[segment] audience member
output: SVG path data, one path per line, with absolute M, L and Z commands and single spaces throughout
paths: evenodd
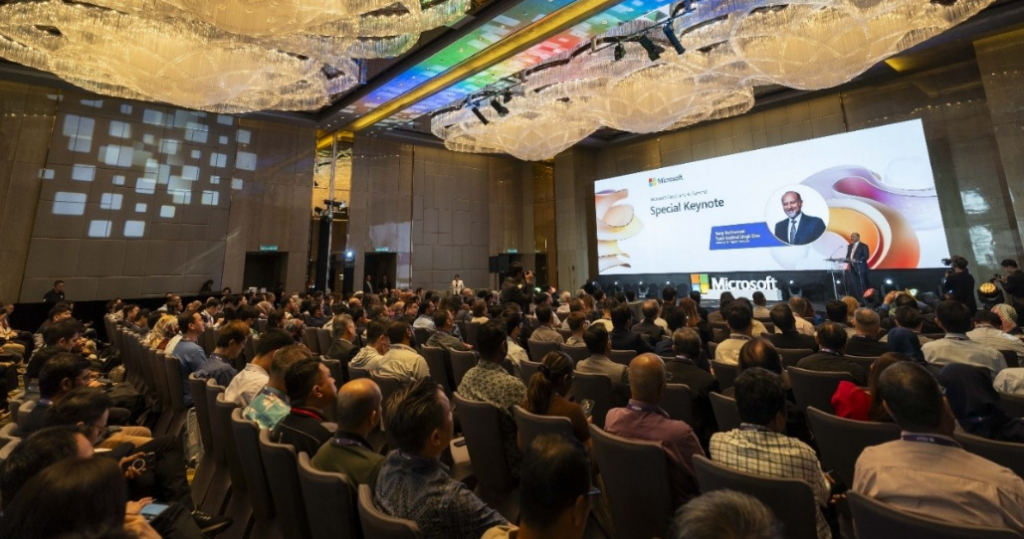
M 663 320 L 661 321 L 666 324 L 664 327 L 656 322 L 661 319 L 661 307 L 656 299 L 649 299 L 643 302 L 642 307 L 643 320 L 632 327 L 631 330 L 636 333 L 643 334 L 649 343 L 658 343 L 667 332 L 667 321 Z
M 849 312 L 847 304 L 840 300 L 830 300 L 825 304 L 826 320 L 838 325 L 846 332 L 848 336 L 852 336 L 854 332 L 853 328 L 849 327 Z
M 845 353 L 849 355 L 861 357 L 876 357 L 889 351 L 889 346 L 885 343 L 879 342 L 880 318 L 875 311 L 865 308 L 859 308 L 854 313 L 854 322 L 855 334 L 849 337 L 846 344 Z
M 309 350 L 302 345 L 293 344 L 274 351 L 267 383 L 243 410 L 243 417 L 256 423 L 262 429 L 273 430 L 281 420 L 290 414 L 291 408 L 290 401 L 287 393 L 286 374 L 291 365 L 298 361 L 309 357 Z
M 757 499 L 749 495 L 730 490 L 719 490 L 704 494 L 694 499 L 678 510 L 674 519 L 670 539 L 784 539 L 783 527 L 770 510 Z
M 786 395 L 781 379 L 778 375 L 760 368 L 751 368 L 742 372 L 735 380 L 735 394 L 741 422 L 740 428 L 715 434 L 711 437 L 710 452 L 712 459 L 722 465 L 739 471 L 764 476 L 804 480 L 809 485 L 819 506 L 816 511 L 818 539 L 831 539 L 832 533 L 821 509 L 830 505 L 831 479 L 823 472 L 814 450 L 803 442 L 782 434 L 786 424 Z
M 946 333 L 945 338 L 933 341 L 921 346 L 926 362 L 942 366 L 951 363 L 962 363 L 987 368 L 995 375 L 1007 366 L 1003 354 L 995 349 L 970 339 L 967 334 L 973 328 L 972 311 L 964 304 L 950 299 L 939 303 L 936 309 L 936 321 Z
M 1019 360 L 1024 360 L 1024 342 L 1002 330 L 1002 323 L 998 315 L 990 311 L 978 311 L 974 318 L 974 328 L 965 335 L 972 341 L 1003 351 L 1010 351 L 1015 353 Z
M 593 324 L 585 331 L 584 340 L 591 356 L 577 363 L 575 372 L 587 374 L 599 374 L 607 376 L 614 384 L 629 384 L 627 366 L 611 361 L 607 356 L 611 349 L 611 344 L 608 333 L 603 325 Z
M 181 384 L 186 407 L 192 406 L 192 397 L 188 379 L 191 374 L 201 369 L 206 362 L 206 356 L 204 350 L 198 343 L 199 337 L 205 333 L 205 326 L 199 313 L 191 310 L 178 315 L 178 324 L 181 335 L 181 339 L 171 350 L 170 354 L 178 359 L 181 378 Z
M 520 489 L 520 510 L 518 531 L 513 527 L 504 525 L 490 528 L 481 539 L 582 539 L 590 514 L 590 479 L 591 465 L 587 452 L 579 442 L 558 434 L 545 434 L 537 437 L 526 451 L 523 461 Z
M 629 368 L 629 379 L 631 398 L 626 408 L 614 408 L 609 411 L 605 423 L 605 430 L 609 433 L 627 438 L 659 442 L 670 458 L 670 480 L 674 505 L 678 507 L 697 494 L 697 489 L 692 460 L 693 455 L 705 455 L 693 428 L 683 421 L 670 419 L 667 413 L 660 406 L 667 382 L 664 361 L 652 354 L 642 354 L 631 361 Z
M 632 315 L 628 304 L 619 304 L 612 310 L 611 315 L 613 330 L 608 334 L 611 342 L 611 349 L 616 350 L 627 350 L 634 351 L 638 354 L 645 353 L 653 353 L 654 349 L 651 345 L 641 334 L 630 331 L 629 326 Z
M 453 334 L 455 327 L 450 313 L 444 309 L 438 309 L 434 315 L 434 324 L 437 329 L 429 338 L 425 344 L 428 346 L 449 350 L 464 351 L 472 350 L 472 346 L 465 343 L 458 337 Z
M 1012 471 L 964 450 L 954 439 L 955 419 L 938 383 L 923 367 L 909 362 L 900 362 L 884 370 L 877 383 L 883 405 L 903 432 L 900 440 L 865 448 L 857 461 L 852 489 L 898 509 L 933 519 L 965 525 L 1013 529 L 1018 533 L 1024 533 L 1024 481 Z
M 512 365 L 514 372 L 517 376 L 521 374 L 521 370 L 520 366 L 522 362 L 529 361 L 528 353 L 519 343 L 519 336 L 522 329 L 522 316 L 518 311 L 512 310 L 506 310 L 500 318 L 503 321 L 506 334 L 506 340 L 507 348 L 506 357 Z
M 377 376 L 393 378 L 405 382 L 430 377 L 429 369 L 425 359 L 410 346 L 414 336 L 412 330 L 408 323 L 401 321 L 397 321 L 390 324 L 387 331 L 390 343 L 387 353 L 383 355 L 377 368 L 374 372 Z
M 443 391 L 431 380 L 423 379 L 399 390 L 388 401 L 385 415 L 386 429 L 397 448 L 389 453 L 382 467 L 374 489 L 374 502 L 391 516 L 412 520 L 417 524 L 424 539 L 476 539 L 493 526 L 508 525 L 506 519 L 475 496 L 466 485 L 450 476 L 446 468 L 439 460 L 440 455 L 448 449 L 453 436 L 453 419 L 449 402 Z
M 315 455 L 320 448 L 330 438 L 331 433 L 323 424 L 326 420 L 323 410 L 334 404 L 336 394 L 335 381 L 327 367 L 314 358 L 307 349 L 305 357 L 292 363 L 285 372 L 285 384 L 290 404 L 290 413 L 277 424 L 272 433 L 272 439 L 278 442 L 292 445 L 297 452 L 305 452 L 309 455 Z
M 923 338 L 913 330 L 901 327 L 896 327 L 890 330 L 886 338 L 889 350 L 895 353 L 899 353 L 905 355 L 910 359 L 921 364 L 925 363 L 922 349 L 922 345 L 919 339 Z
M 351 381 L 343 385 L 337 393 L 335 413 L 337 424 L 337 430 L 330 440 L 319 448 L 311 462 L 313 467 L 324 471 L 344 474 L 355 484 L 363 484 L 374 485 L 384 461 L 384 457 L 376 452 L 368 440 L 371 434 L 377 430 L 382 416 L 382 397 L 379 387 L 372 380 L 363 378 Z
M 505 329 L 500 320 L 493 320 L 481 326 L 478 330 L 477 340 L 481 358 L 475 366 L 467 371 L 457 389 L 458 394 L 463 398 L 485 402 L 497 408 L 500 412 L 502 440 L 506 459 L 513 476 L 518 477 L 521 454 L 517 445 L 517 431 L 512 409 L 514 405 L 522 403 L 528 394 L 526 388 L 520 379 L 507 373 L 502 366 L 506 356 L 506 348 Z
M 565 344 L 569 346 L 585 346 L 584 333 L 589 326 L 589 322 L 584 313 L 580 311 L 570 313 L 566 318 L 565 324 L 571 332 L 571 336 L 566 340 Z
M 902 328 L 914 333 L 918 341 L 919 345 L 933 340 L 922 334 L 924 323 L 924 319 L 921 315 L 920 311 L 916 307 L 902 306 L 896 308 L 892 319 L 895 325 L 889 331 L 893 329 Z M 890 335 L 886 335 L 879 341 L 887 342 Z M 923 355 L 921 360 L 923 363 Z
M 766 319 L 770 317 L 770 311 L 767 307 L 767 301 L 763 292 L 759 291 L 755 291 L 752 295 L 752 301 L 754 305 L 752 310 L 752 314 L 755 318 Z
M 486 316 L 487 312 L 487 303 L 483 300 L 474 300 L 472 307 L 472 318 L 470 319 L 470 323 L 482 324 L 487 322 L 490 319 Z
M 902 354 L 893 352 L 886 352 L 873 361 L 870 368 L 868 385 L 866 389 L 862 389 L 855 384 L 847 381 L 840 382 L 831 400 L 836 416 L 861 421 L 884 422 L 892 422 L 891 418 L 884 408 L 877 389 L 878 380 L 882 372 L 887 368 L 900 361 L 910 361 L 908 357 Z
M 967 433 L 998 441 L 1013 442 L 1024 442 L 1024 420 L 1009 417 L 1000 405 L 1000 398 L 992 383 L 991 375 L 986 370 L 963 364 L 947 364 L 939 373 L 938 380 L 944 391 L 946 399 L 959 425 Z
M 797 319 L 788 303 L 780 303 L 773 306 L 770 310 L 770 317 L 775 327 L 775 332 L 764 335 L 776 348 L 791 349 L 807 349 L 817 352 L 819 347 L 813 335 L 802 332 L 797 329 Z
M 65 352 L 61 352 L 49 358 L 43 366 L 39 376 L 39 401 L 27 401 L 20 407 L 17 422 L 19 431 L 25 436 L 43 428 L 46 423 L 46 415 L 51 407 L 73 389 L 88 386 L 90 381 L 90 362 L 79 355 Z
M 549 305 L 541 305 L 536 308 L 535 313 L 538 321 L 539 327 L 531 333 L 530 339 L 534 341 L 564 343 L 564 339 L 560 333 L 554 329 L 557 326 L 553 311 Z
M 358 354 L 360 350 L 354 343 L 356 339 L 356 326 L 352 317 L 347 314 L 340 314 L 332 318 L 332 324 L 330 329 L 332 338 L 331 346 L 324 355 L 328 358 L 338 360 L 341 362 L 343 369 L 347 369 L 348 365 L 354 357 Z
M 828 321 L 819 326 L 816 338 L 821 351 L 799 360 L 796 366 L 802 369 L 820 372 L 845 372 L 851 375 L 857 385 L 862 386 L 867 384 L 867 375 L 862 367 L 858 364 L 845 358 L 844 353 L 848 338 L 845 329 L 837 323 Z
M 720 391 L 720 385 L 717 379 L 708 372 L 697 365 L 696 361 L 700 356 L 702 344 L 699 334 L 693 328 L 679 328 L 672 334 L 673 350 L 673 357 L 666 359 L 665 368 L 669 381 L 674 384 L 684 384 L 689 387 L 693 399 L 692 408 L 694 421 L 691 426 L 703 442 L 707 441 L 715 427 L 714 415 L 711 407 L 709 393 Z
M 520 404 L 525 410 L 538 415 L 564 417 L 571 421 L 574 435 L 579 441 L 589 444 L 590 436 L 588 419 L 580 405 L 566 398 L 571 387 L 574 377 L 572 360 L 563 352 L 549 352 L 542 360 L 540 369 L 530 378 L 525 400 Z
M 723 292 L 719 298 L 719 309 L 715 311 L 710 312 L 707 317 L 707 321 L 710 323 L 725 323 L 726 321 L 725 317 L 726 311 L 735 299 L 735 298 L 731 292 Z
M 24 485 L 41 470 L 61 460 L 72 458 L 87 459 L 94 455 L 94 447 L 78 428 L 68 426 L 46 427 L 25 437 L 0 465 L 0 509 L 6 509 Z
M 1018 315 L 1017 311 L 1013 306 L 1004 303 L 995 306 L 990 310 L 999 316 L 1001 323 L 1001 329 L 1005 332 L 1018 338 L 1024 338 L 1024 332 L 1018 324 Z
M 238 373 L 232 363 L 235 358 L 240 355 L 250 334 L 249 328 L 243 323 L 239 321 L 234 321 L 223 326 L 219 331 L 215 349 L 207 359 L 203 366 L 194 373 L 197 378 L 214 379 L 218 385 L 225 387 L 229 385 Z
M 788 303 L 795 317 L 795 326 L 798 332 L 813 337 L 816 332 L 816 327 L 812 321 L 816 318 L 816 314 L 809 301 L 801 297 L 791 296 Z
M 390 324 L 386 318 L 377 318 L 372 320 L 367 324 L 366 333 L 366 345 L 354 356 L 348 365 L 372 372 L 376 370 L 379 366 L 384 354 L 388 352 L 390 345 L 388 334 L 388 327 Z
M 435 331 L 436 327 L 432 318 L 435 312 L 435 308 L 433 302 L 427 301 L 422 301 L 418 307 L 418 315 L 412 323 L 412 328 L 422 328 Z
M 255 356 L 245 368 L 236 375 L 226 387 L 224 393 L 224 399 L 229 402 L 234 402 L 238 407 L 246 408 L 267 384 L 274 356 L 278 349 L 295 344 L 290 335 L 279 329 L 272 329 L 263 333 L 258 342 L 255 349 Z
M 518 305 L 523 313 L 528 312 L 529 306 L 533 301 L 534 293 L 534 275 L 532 271 L 524 271 L 523 265 L 519 262 L 514 262 L 509 265 L 506 278 L 501 287 L 499 302 L 501 306 L 506 306 L 510 303 L 514 303 Z
M 84 329 L 82 325 L 73 319 L 65 319 L 49 326 L 45 332 L 43 344 L 30 359 L 26 367 L 25 375 L 26 385 L 34 385 L 38 380 L 39 375 L 45 360 L 60 352 L 72 352 L 79 356 L 80 336 Z
M 745 304 L 733 301 L 725 309 L 724 315 L 730 331 L 729 337 L 718 344 L 715 353 L 715 360 L 724 363 L 734 365 L 738 363 L 739 351 L 746 342 L 753 338 L 752 327 L 752 311 Z

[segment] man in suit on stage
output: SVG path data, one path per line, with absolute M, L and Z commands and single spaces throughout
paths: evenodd
M 824 221 L 820 218 L 804 214 L 802 210 L 803 202 L 800 193 L 793 191 L 789 191 L 782 196 L 782 205 L 787 218 L 776 224 L 774 233 L 777 238 L 790 245 L 806 245 L 816 240 L 825 232 L 826 228 Z
M 855 232 L 851 236 L 850 243 L 848 246 L 846 258 L 849 262 L 847 270 L 849 273 L 847 283 L 852 285 L 854 297 L 863 303 L 863 295 L 868 287 L 868 283 L 867 279 L 869 270 L 867 262 L 870 256 L 870 250 L 868 246 L 860 241 L 860 234 Z

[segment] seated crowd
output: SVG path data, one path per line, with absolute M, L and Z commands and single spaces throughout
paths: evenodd
M 105 321 L 121 335 L 109 349 L 73 315 L 73 305 L 58 301 L 36 334 L 12 329 L 7 320 L 13 306 L 0 307 L 0 404 L 16 413 L 8 447 L 0 447 L 0 537 L 41 539 L 69 537 L 201 538 L 252 525 L 197 509 L 187 471 L 205 462 L 196 424 L 206 395 L 192 395 L 190 378 L 223 387 L 221 399 L 272 441 L 306 454 L 313 469 L 342 475 L 352 487 L 368 486 L 377 510 L 415 525 L 426 539 L 617 537 L 616 529 L 630 524 L 615 510 L 617 485 L 598 458 L 608 436 L 623 443 L 645 443 L 664 455 L 669 491 L 660 494 L 674 513 L 664 515 L 663 532 L 672 538 L 783 537 L 786 531 L 767 500 L 732 490 L 704 491 L 698 478 L 705 461 L 757 477 L 795 479 L 807 486 L 815 505 L 806 512 L 819 539 L 853 534 L 846 499 L 848 489 L 910 515 L 962 526 L 986 526 L 1024 533 L 1024 483 L 1010 463 L 996 463 L 961 447 L 961 435 L 1024 445 L 1024 422 L 1003 405 L 1013 396 L 1024 396 L 1024 342 L 1014 307 L 1002 303 L 978 312 L 950 297 L 926 305 L 907 293 L 891 293 L 874 309 L 851 298 L 829 301 L 820 317 L 803 297 L 770 306 L 760 292 L 747 299 L 724 294 L 717 309 L 705 310 L 698 292 L 678 298 L 670 285 L 656 299 L 593 290 L 541 291 L 517 263 L 499 290 L 430 291 L 390 289 L 352 294 L 225 294 L 186 304 L 172 293 L 157 310 L 112 301 Z M 849 486 L 825 471 L 800 383 L 830 384 L 823 410 L 846 421 L 894 424 L 901 433 L 891 442 L 862 448 Z M 497 465 L 508 471 L 515 498 L 511 506 L 465 470 L 464 433 L 475 426 L 458 408 L 468 401 L 493 411 Z M 162 401 L 132 380 L 124 339 L 177 366 L 185 420 L 172 431 L 159 424 Z M 537 416 L 557 418 L 564 430 L 525 438 L 521 421 Z M 722 401 L 735 408 L 735 419 L 719 414 Z M 163 504 L 156 517 L 144 517 L 149 504 Z

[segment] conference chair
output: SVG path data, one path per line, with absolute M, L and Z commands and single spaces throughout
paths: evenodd
M 847 381 L 852 383 L 854 379 L 849 373 L 841 372 L 818 372 L 792 367 L 787 370 L 797 406 L 802 409 L 812 406 L 829 413 L 834 413 L 834 409 L 831 403 L 831 399 L 841 381 Z
M 739 367 L 740 366 L 721 362 L 713 359 L 710 362 L 713 375 L 719 383 L 721 389 L 724 390 L 733 386 L 736 378 L 739 374 Z
M 260 318 L 255 321 L 256 328 L 258 333 L 263 333 L 266 329 L 268 321 L 266 318 Z
M 1021 535 L 1011 530 L 973 526 L 965 526 L 905 512 L 853 491 L 848 491 L 847 497 L 858 539 L 905 539 L 911 537 L 926 537 L 930 539 L 1021 539 Z
M 592 423 L 603 428 L 608 411 L 614 406 L 614 387 L 610 378 L 602 374 L 591 374 L 575 372 L 573 384 L 570 394 L 578 404 L 582 399 L 590 399 L 594 401 L 592 413 Z
M 209 356 L 215 349 L 218 336 L 217 334 L 217 330 L 211 326 L 207 326 L 203 334 L 200 339 L 200 344 L 207 356 Z
M 698 483 L 703 493 L 727 489 L 751 495 L 767 506 L 783 525 L 788 539 L 817 539 L 816 523 L 818 506 L 810 486 L 802 480 L 755 475 L 731 469 L 699 455 L 694 455 L 693 462 Z
M 197 466 L 191 485 L 192 498 L 195 506 L 208 513 L 219 514 L 222 506 L 227 496 L 230 482 L 226 466 L 221 466 L 216 452 L 223 450 L 217 448 L 212 436 L 212 427 L 207 389 L 207 383 L 215 383 L 214 380 L 196 378 L 193 373 L 189 378 L 189 384 L 195 406 L 196 418 L 204 451 L 202 457 Z
M 171 398 L 167 380 L 167 374 L 164 361 L 165 352 L 149 349 L 147 352 L 146 359 L 150 364 L 156 383 L 156 391 L 159 404 L 160 413 L 154 428 L 152 431 L 156 436 L 167 434 L 174 415 L 171 403 Z
M 17 425 L 13 421 L 0 428 L 0 448 L 14 442 L 20 441 L 22 437 L 18 436 Z
M 21 439 L 18 438 L 0 447 L 0 465 L 2 465 L 10 455 L 17 446 L 21 443 Z
M 608 357 L 612 362 L 628 366 L 630 362 L 638 355 L 634 350 L 610 350 Z
M 556 328 L 556 330 L 563 338 L 563 340 L 568 340 L 572 335 L 572 331 L 569 329 Z
M 467 339 L 467 326 L 468 322 L 465 320 L 455 320 L 454 323 L 458 331 L 459 336 L 465 341 L 463 342 L 469 342 L 465 339 Z
M 421 539 L 422 535 L 415 522 L 390 516 L 378 509 L 375 505 L 372 492 L 369 486 L 364 484 L 358 487 L 358 511 L 364 539 Z
M 477 492 L 480 497 L 511 521 L 515 521 L 518 514 L 518 486 L 504 453 L 501 426 L 501 411 L 488 403 L 463 398 L 456 391 L 451 398 L 459 416 L 472 468 L 477 481 Z
M 847 485 L 852 485 L 856 462 L 864 448 L 900 439 L 900 430 L 895 424 L 860 421 L 837 417 L 810 405 L 806 410 L 807 420 L 816 440 L 823 466 L 827 469 L 831 469 L 833 477 Z
M 474 347 L 474 349 L 477 348 L 477 333 L 480 326 L 480 323 L 469 322 L 466 326 L 466 331 L 464 335 L 465 341 Z
M 310 539 L 310 530 L 298 475 L 298 465 L 294 447 L 288 444 L 277 443 L 270 440 L 270 430 L 261 429 L 259 436 L 259 447 L 273 502 L 280 526 L 289 539 Z
M 855 356 L 847 355 L 843 358 L 853 362 L 857 364 L 863 368 L 865 373 L 869 373 L 877 357 L 861 356 Z
M 997 441 L 965 433 L 956 433 L 954 436 L 964 449 L 1009 469 L 1024 479 L 1024 444 L 1020 443 Z
M 429 329 L 424 327 L 418 327 L 413 329 L 415 344 L 414 348 L 418 349 L 426 344 L 430 337 L 433 332 Z
M 563 344 L 558 345 L 559 350 L 566 353 L 572 360 L 575 364 L 590 357 L 590 350 L 585 346 L 571 346 Z
M 206 396 L 209 403 L 211 432 L 214 442 L 215 458 L 224 460 L 221 466 L 228 471 L 230 482 L 230 492 L 225 510 L 220 514 L 231 517 L 234 524 L 219 536 L 223 539 L 244 539 L 249 531 L 249 525 L 253 517 L 253 507 L 245 483 L 240 460 L 231 425 L 231 414 L 235 407 L 233 403 L 224 401 L 222 387 L 209 384 L 206 388 Z
M 358 538 L 363 535 L 359 522 L 355 488 L 347 476 L 339 473 L 321 471 L 312 467 L 309 455 L 302 451 L 298 456 L 298 475 L 303 498 L 306 502 L 305 510 L 312 539 Z
M 321 351 L 319 341 L 317 337 L 317 332 L 318 328 L 310 327 L 304 327 L 302 335 L 302 341 L 313 353 L 313 354 L 318 356 L 326 352 L 327 350 Z
M 316 328 L 316 338 L 320 352 L 318 353 L 323 356 L 329 352 L 332 344 L 332 330 L 320 328 Z
M 531 361 L 522 361 L 519 363 L 521 378 L 525 385 L 529 386 L 530 380 L 535 373 L 539 372 L 542 363 Z
M 613 435 L 591 424 L 590 428 L 593 444 L 593 454 L 602 478 L 610 506 L 617 539 L 649 539 L 653 537 L 667 537 L 673 510 L 668 457 L 661 445 L 655 442 L 628 439 Z
M 999 396 L 1001 408 L 1011 417 L 1018 418 L 1024 418 L 1024 397 L 1010 394 L 1000 393 Z
M 231 361 L 235 368 L 240 371 L 244 369 L 246 364 L 252 361 L 256 356 L 256 350 L 259 340 L 259 336 L 250 336 L 245 342 L 243 348 L 243 352 Z
M 1006 362 L 1008 368 L 1017 368 L 1020 366 L 1018 357 L 1015 351 L 1009 350 L 999 350 L 1003 355 Z
M 718 427 L 719 432 L 724 432 L 739 428 L 741 422 L 736 401 L 735 399 L 718 393 L 712 392 L 709 396 L 712 408 Z
M 550 352 L 558 351 L 559 343 L 552 341 L 536 341 L 531 339 L 527 341 L 529 355 L 532 361 L 540 363 L 544 357 Z
M 371 372 L 370 378 L 377 384 L 380 389 L 382 398 L 382 403 L 387 403 L 389 398 L 408 384 L 407 382 L 397 378 L 385 376 L 379 376 Z
M 266 471 L 264 466 L 259 444 L 259 430 L 256 424 L 242 417 L 242 410 L 230 403 L 222 402 L 222 395 L 218 400 L 218 408 L 221 412 L 230 406 L 232 410 L 230 415 L 232 433 L 234 437 L 238 464 L 244 476 L 244 484 L 250 500 L 254 522 L 252 526 L 252 531 L 248 539 L 256 539 L 256 537 L 277 539 L 284 536 L 278 521 Z
M 716 352 L 718 344 L 719 343 L 713 340 L 708 342 L 708 349 L 709 357 L 713 360 L 716 356 Z
M 693 412 L 693 404 L 694 398 L 691 390 L 686 384 L 672 383 L 667 383 L 665 392 L 662 397 L 661 407 L 669 414 L 670 418 L 683 421 L 692 427 L 694 423 Z
M 451 359 L 453 375 L 455 384 L 453 390 L 457 391 L 460 384 L 464 376 L 471 368 L 475 366 L 478 360 L 476 353 L 472 351 L 465 351 L 449 350 L 449 355 Z
M 345 377 L 343 376 L 344 368 L 340 360 L 327 358 L 326 356 L 320 356 L 319 361 L 326 366 L 331 374 L 335 381 L 335 385 L 339 387 L 345 382 Z
M 185 425 L 188 410 L 184 403 L 184 396 L 179 359 L 173 356 L 168 356 L 164 355 L 164 364 L 166 376 L 166 384 L 169 391 L 172 417 L 168 430 L 163 434 L 167 434 L 178 437 Z
M 362 378 L 371 378 L 370 373 L 367 369 L 356 367 L 350 364 L 347 367 L 349 374 L 349 379 L 354 380 Z
M 513 408 L 518 434 L 519 447 L 524 452 L 537 436 L 553 433 L 562 434 L 570 438 L 575 437 L 571 422 L 567 417 L 538 415 L 530 412 L 515 404 Z
M 812 354 L 813 354 L 813 350 L 809 349 L 796 349 L 778 348 L 777 350 L 780 355 L 783 369 L 796 365 L 799 360 Z
M 445 392 L 449 397 L 454 390 L 452 386 L 454 382 L 448 362 L 445 357 L 446 351 L 442 348 L 423 345 L 420 350 L 421 355 L 425 358 L 432 379 L 443 386 Z
M 10 397 L 9 402 L 8 408 L 11 415 L 11 422 L 17 423 L 20 411 L 21 406 L 27 401 L 25 401 L 19 397 Z

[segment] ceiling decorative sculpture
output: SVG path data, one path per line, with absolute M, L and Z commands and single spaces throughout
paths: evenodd
M 718 0 L 686 1 L 676 8 L 677 15 L 656 23 L 641 19 L 613 29 L 585 46 L 544 65 L 517 74 L 432 114 L 432 132 L 445 140 L 448 148 L 463 151 L 504 151 L 521 157 L 523 145 L 529 145 L 528 155 L 549 158 L 568 147 L 567 139 L 580 140 L 601 126 L 637 133 L 652 133 L 745 113 L 754 105 L 754 86 L 776 84 L 804 90 L 820 90 L 846 83 L 879 62 L 948 29 L 976 14 L 995 0 Z M 507 121 L 525 115 L 543 132 L 522 132 L 522 121 Z M 565 125 L 559 137 L 542 130 Z M 529 142 L 517 139 L 529 135 Z
M 38 2 L 15 2 L 0 6 L 0 57 L 55 74 L 73 84 L 104 95 L 168 103 L 205 111 L 237 113 L 258 110 L 307 110 L 319 108 L 359 83 L 360 67 L 355 59 L 397 56 L 413 47 L 422 31 L 457 20 L 470 7 L 470 0 L 445 0 L 426 6 L 415 0 L 306 1 L 302 0 L 225 1 L 185 0 L 90 0 L 89 5 L 50 0 Z

